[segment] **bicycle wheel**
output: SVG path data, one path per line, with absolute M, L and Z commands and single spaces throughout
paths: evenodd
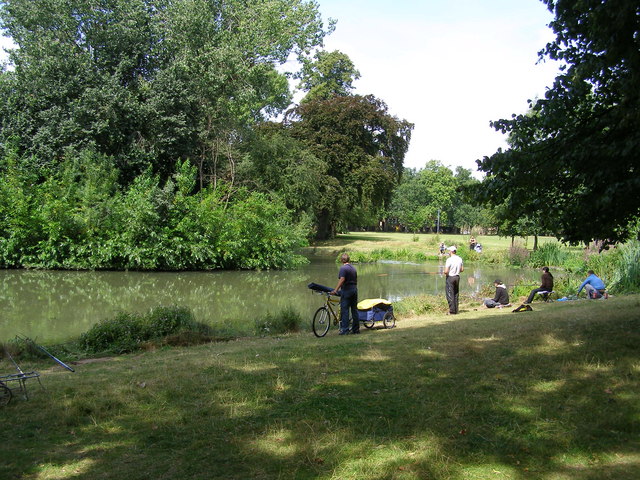
M 393 328 L 395 325 L 395 318 L 392 312 L 386 312 L 383 318 L 383 321 L 385 328 Z
M 11 400 L 12 396 L 12 392 L 10 388 L 6 386 L 1 382 L 0 383 L 0 406 L 4 406 L 8 404 Z
M 328 331 L 330 327 L 331 321 L 329 312 L 326 307 L 321 307 L 315 312 L 312 323 L 312 328 L 314 333 L 316 337 L 321 337 L 325 336 Z

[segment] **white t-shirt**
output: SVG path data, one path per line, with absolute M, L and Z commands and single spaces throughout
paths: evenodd
M 460 274 L 462 270 L 463 265 L 463 261 L 461 257 L 457 255 L 453 254 L 445 261 L 445 272 L 448 268 L 448 276 L 455 276 Z

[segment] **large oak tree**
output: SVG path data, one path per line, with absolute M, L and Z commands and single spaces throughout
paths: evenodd
M 289 113 L 285 122 L 293 137 L 299 139 L 315 157 L 326 165 L 326 183 L 331 186 L 332 198 L 324 197 L 321 208 L 316 212 L 318 238 L 326 238 L 334 234 L 338 228 L 375 224 L 377 217 L 389 204 L 392 194 L 402 175 L 404 157 L 408 149 L 413 124 L 395 117 L 388 113 L 387 104 L 371 95 L 335 96 L 326 99 L 315 99 L 303 102 Z

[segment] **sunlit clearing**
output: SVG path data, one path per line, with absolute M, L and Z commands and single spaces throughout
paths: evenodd
M 530 351 L 537 354 L 546 354 L 551 352 L 555 353 L 559 353 L 561 351 L 568 351 L 568 349 L 577 346 L 574 344 L 572 345 L 565 341 L 557 338 L 552 335 L 548 334 L 541 337 L 541 343 L 532 347 Z
M 495 464 L 491 465 L 464 466 L 464 479 L 472 479 L 483 480 L 489 478 L 518 478 L 519 474 L 516 468 L 502 464 Z
M 558 390 L 564 387 L 566 382 L 563 380 L 557 380 L 555 381 L 545 381 L 537 383 L 531 387 L 533 391 L 540 393 L 550 393 Z
M 416 350 L 416 355 L 419 355 L 424 357 L 435 358 L 443 358 L 444 356 L 442 353 L 431 349 L 431 347 L 427 347 L 420 349 Z
M 527 405 L 513 405 L 507 409 L 518 416 L 530 418 L 535 418 L 538 414 L 537 410 Z
M 274 370 L 278 368 L 275 364 L 252 363 L 247 363 L 243 366 L 238 367 L 238 370 L 243 372 L 250 373 L 262 372 Z
M 48 464 L 41 464 L 38 466 L 40 471 L 34 478 L 43 480 L 60 479 L 66 479 L 77 476 L 86 475 L 92 470 L 96 462 L 92 459 L 83 459 L 81 460 L 67 464 L 61 467 L 56 465 Z
M 291 441 L 291 435 L 289 431 L 284 429 L 279 429 L 279 430 L 268 433 L 261 438 L 256 439 L 255 444 L 258 449 L 272 457 L 283 459 L 293 456 L 296 452 L 296 443 Z
M 504 340 L 500 337 L 497 337 L 494 335 L 489 336 L 491 337 L 479 338 L 474 339 L 475 342 L 492 342 L 500 341 Z
M 370 349 L 363 353 L 360 357 L 361 360 L 366 361 L 371 361 L 376 362 L 387 361 L 391 359 L 388 355 L 383 354 L 378 350 L 374 349 Z

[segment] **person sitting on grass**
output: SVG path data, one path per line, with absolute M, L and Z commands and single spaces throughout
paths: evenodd
M 597 299 L 603 297 L 608 298 L 608 295 L 606 291 L 606 287 L 603 281 L 597 276 L 595 274 L 593 270 L 589 270 L 587 273 L 587 277 L 582 283 L 578 289 L 577 294 L 580 294 L 581 290 L 584 288 L 588 299 Z
M 544 266 L 542 269 L 543 273 L 541 277 L 541 283 L 540 287 L 532 290 L 524 304 L 530 304 L 533 300 L 535 296 L 538 292 L 549 292 L 553 291 L 554 281 L 553 277 L 549 270 L 549 267 Z
M 495 294 L 493 299 L 486 298 L 483 303 L 488 308 L 500 307 L 504 306 L 509 305 L 509 296 L 508 291 L 506 287 L 500 280 L 497 279 L 493 282 L 496 289 Z

